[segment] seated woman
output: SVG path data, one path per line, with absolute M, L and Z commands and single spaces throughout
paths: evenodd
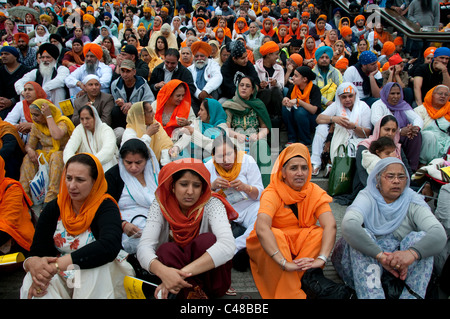
M 22 186 L 17 180 L 7 177 L 5 173 L 5 162 L 2 156 L 0 156 L 0 255 L 3 255 L 17 252 L 21 252 L 27 255 L 32 243 L 34 232 L 34 226 L 30 215 L 29 208 L 33 203 L 24 191 Z
M 222 105 L 227 114 L 227 125 L 229 128 L 229 136 L 237 140 L 238 150 L 244 150 L 250 154 L 257 162 L 262 175 L 263 185 L 267 186 L 270 181 L 271 153 L 267 138 L 270 132 L 272 126 L 270 118 L 265 105 L 260 99 L 256 98 L 257 92 L 257 84 L 249 77 L 242 77 L 238 83 L 235 95 L 231 100 L 225 101 Z
M 158 180 L 159 184 L 155 194 L 156 199 L 153 203 L 148 214 L 148 219 L 138 246 L 137 257 L 142 267 L 159 278 L 162 282 L 155 291 L 155 298 L 161 290 L 162 299 L 167 298 L 169 293 L 175 295 L 181 299 L 192 298 L 196 295 L 206 295 L 209 299 L 223 296 L 229 288 L 231 283 L 231 262 L 235 249 L 235 245 L 229 220 L 236 219 L 237 214 L 228 202 L 222 198 L 211 193 L 210 182 L 210 174 L 202 162 L 196 159 L 181 159 L 170 163 L 161 169 Z
M 161 124 L 168 135 L 173 139 L 177 140 L 176 131 L 173 135 L 175 129 L 189 125 L 190 125 L 195 118 L 195 115 L 191 107 L 191 97 L 188 84 L 180 80 L 174 79 L 171 80 L 162 87 L 158 93 L 156 100 L 152 103 L 152 107 L 155 112 L 155 119 Z
M 373 283 L 379 282 L 383 273 L 387 272 L 404 281 L 415 293 L 424 298 L 433 269 L 433 256 L 439 253 L 444 248 L 446 241 L 445 231 L 421 196 L 409 188 L 410 177 L 402 161 L 392 156 L 379 161 L 368 178 L 366 188 L 360 192 L 352 205 L 348 207 L 342 222 L 342 237 L 337 243 L 332 256 L 332 262 L 341 278 L 351 287 L 355 289 L 358 299 L 384 299 L 385 295 L 382 285 L 374 285 Z M 417 299 L 405 287 L 401 294 L 399 299 Z
M 424 123 L 422 133 L 422 145 L 419 158 L 420 163 L 427 165 L 433 159 L 441 157 L 446 154 L 450 146 L 450 138 L 448 134 L 448 130 L 450 126 L 450 103 L 449 99 L 450 93 L 450 89 L 445 85 L 438 85 L 427 92 L 423 104 L 415 108 L 414 110 L 422 119 Z
M 211 188 L 224 195 L 227 200 L 234 208 L 238 212 L 239 217 L 231 223 L 236 245 L 236 253 L 246 250 L 246 240 L 253 228 L 258 213 L 260 196 L 264 188 L 260 171 L 254 159 L 242 151 L 238 151 L 237 148 L 230 138 L 224 136 L 220 136 L 214 140 L 213 147 L 213 157 L 205 165 L 211 175 Z M 239 270 L 246 271 L 248 261 L 242 264 L 237 264 L 237 260 L 233 260 L 233 267 Z
M 205 161 L 211 157 L 214 139 L 226 133 L 228 129 L 226 122 L 227 120 L 227 115 L 222 106 L 216 99 L 205 98 L 202 102 L 198 113 L 198 117 L 194 120 L 193 125 L 186 126 L 179 131 L 184 134 L 174 145 L 176 155 L 185 149 L 190 157 L 197 158 Z
M 64 53 L 64 56 L 62 60 L 62 65 L 66 66 L 70 71 L 71 72 L 75 71 L 77 68 L 84 64 L 84 59 L 85 59 L 83 51 L 83 41 L 80 39 L 76 38 L 72 40 L 72 45 L 71 50 Z
M 346 145 L 351 144 L 355 146 L 370 134 L 372 127 L 370 120 L 370 108 L 366 103 L 360 100 L 357 88 L 351 82 L 345 82 L 338 86 L 336 93 L 337 97 L 331 105 L 317 117 L 316 122 L 318 123 L 312 145 L 312 154 L 311 159 L 313 167 L 313 171 L 312 175 L 318 175 L 321 165 L 321 156 L 324 149 L 325 142 L 329 133 L 329 126 L 334 123 L 335 125 L 332 135 L 329 154 L 330 158 L 329 161 L 332 163 L 335 156 L 336 156 L 338 147 L 342 144 Z M 326 174 L 331 170 L 331 166 L 328 162 Z
M 119 163 L 106 171 L 105 176 L 108 186 L 107 193 L 111 195 L 117 202 L 122 216 L 122 226 L 123 232 L 122 239 L 122 243 L 124 250 L 131 254 L 136 254 L 137 245 L 130 237 L 134 236 L 139 238 L 145 225 L 149 209 L 155 197 L 155 191 L 157 187 L 157 180 L 160 169 L 154 153 L 148 147 L 141 139 L 136 138 L 132 138 L 123 143 L 120 149 L 120 154 Z
M 75 128 L 63 151 L 63 159 L 65 164 L 73 155 L 80 153 L 89 153 L 97 157 L 105 171 L 117 164 L 117 158 L 118 152 L 117 145 L 115 141 L 115 135 L 113 129 L 107 124 L 102 122 L 95 107 L 90 105 L 84 105 L 79 111 L 80 124 Z
M 72 49 L 72 46 L 75 39 L 78 39 L 82 41 L 84 47 L 85 43 L 86 44 L 91 42 L 89 37 L 83 33 L 83 28 L 79 26 L 75 26 L 73 32 L 73 37 L 72 37 L 68 40 L 65 43 L 66 47 Z
M 316 43 L 314 39 L 311 35 L 310 35 L 305 38 L 304 42 L 304 46 L 300 49 L 299 54 L 302 56 L 303 60 L 303 65 L 313 69 L 316 63 L 315 59 Z
M 49 101 L 44 99 L 37 99 L 30 106 L 30 111 L 33 122 L 28 141 L 25 147 L 26 154 L 20 169 L 20 181 L 26 193 L 30 195 L 29 181 L 33 179 L 38 169 L 38 161 L 43 162 L 39 158 L 42 153 L 49 166 L 49 187 L 45 197 L 44 204 L 48 203 L 57 197 L 59 190 L 61 175 L 64 166 L 63 157 L 63 150 L 74 129 L 74 126 L 70 119 L 62 115 L 60 110 L 53 104 Z
M 409 161 L 409 165 L 414 172 L 418 169 L 420 151 L 422 143 L 422 137 L 420 132 L 423 127 L 423 120 L 404 99 L 403 91 L 397 82 L 388 82 L 382 89 L 380 93 L 380 99 L 371 105 L 371 121 L 374 126 L 383 116 L 390 114 L 394 115 L 399 125 L 400 135 L 400 143 L 405 154 Z
M 289 146 L 282 151 L 274 165 L 270 184 L 261 195 L 260 206 L 254 228 L 247 239 L 247 246 L 253 278 L 262 298 L 267 299 L 306 299 L 306 295 L 301 286 L 302 275 L 309 269 L 316 268 L 323 268 L 334 245 L 336 232 L 336 223 L 329 204 L 333 200 L 320 187 L 310 181 L 312 168 L 307 147 L 299 142 Z M 320 226 L 316 225 L 319 220 Z
M 145 142 L 154 153 L 159 164 L 163 166 L 171 161 L 169 154 L 173 147 L 173 142 L 159 122 L 155 120 L 155 114 L 154 109 L 150 102 L 138 102 L 133 104 L 127 114 L 127 124 L 122 139 L 122 145 L 128 140 L 132 138 L 138 138 Z
M 38 83 L 31 81 L 24 84 L 22 95 L 24 100 L 17 102 L 13 109 L 9 112 L 4 121 L 9 123 L 15 126 L 20 136 L 25 143 L 27 142 L 29 132 L 31 131 L 32 123 L 31 115 L 29 106 L 37 99 L 47 98 L 47 94 Z
M 149 75 L 148 80 L 150 79 L 151 75 L 151 73 L 155 67 L 163 62 L 163 60 L 158 57 L 154 49 L 148 46 L 142 49 L 140 53 L 140 57 L 143 61 L 147 63 L 149 68 Z
M 119 208 L 113 198 L 106 193 L 107 185 L 101 163 L 92 155 L 84 153 L 73 156 L 66 164 L 62 173 L 63 178 L 58 198 L 50 202 L 44 209 L 39 218 L 30 252 L 30 257 L 26 259 L 23 265 L 26 273 L 20 292 L 20 298 L 63 299 L 113 299 L 126 298 L 126 293 L 123 285 L 124 275 L 134 276 L 134 272 L 130 264 L 125 260 L 120 261 L 116 259 L 121 249 L 121 236 L 122 232 Z M 74 286 L 75 278 L 79 284 Z M 74 265 L 78 266 L 74 274 Z
M 318 86 L 312 83 L 317 75 L 307 66 L 301 66 L 296 68 L 292 76 L 293 84 L 289 89 L 287 95 L 283 99 L 282 103 L 283 105 L 282 110 L 283 120 L 287 128 L 288 134 L 288 144 L 300 142 L 306 145 L 312 145 L 312 140 L 311 135 L 317 126 L 316 119 L 322 110 L 322 106 L 321 99 L 322 95 Z

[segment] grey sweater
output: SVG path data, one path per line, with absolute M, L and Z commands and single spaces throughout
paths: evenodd
M 400 240 L 413 231 L 423 231 L 427 234 L 421 240 L 411 247 L 411 248 L 417 251 L 421 259 L 440 253 L 445 246 L 447 239 L 445 231 L 442 225 L 436 218 L 430 210 L 422 206 L 411 203 L 408 211 L 403 221 L 397 229 L 392 233 L 396 238 Z M 342 222 L 342 235 L 350 246 L 366 255 L 370 256 L 374 258 L 383 250 L 370 238 L 363 227 L 363 216 L 357 211 L 347 210 Z
M 410 5 L 408 11 L 408 19 L 415 23 L 419 23 L 421 27 L 426 26 L 439 26 L 440 18 L 440 6 L 438 0 L 431 0 L 431 8 L 427 11 L 423 11 L 421 7 L 420 0 L 413 0 Z

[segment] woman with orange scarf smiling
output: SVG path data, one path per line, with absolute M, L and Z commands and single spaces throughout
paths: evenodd
M 260 207 L 254 229 L 247 239 L 247 246 L 253 278 L 262 298 L 267 299 L 306 299 L 306 293 L 302 290 L 301 279 L 307 269 L 323 268 L 334 245 L 336 233 L 336 223 L 329 204 L 333 200 L 320 187 L 311 182 L 311 167 L 310 155 L 306 146 L 296 142 L 283 150 L 278 157 L 274 165 L 269 186 L 263 191 L 260 201 Z M 316 225 L 319 220 L 320 226 Z
M 161 283 L 155 291 L 155 298 L 161 291 L 161 298 L 166 299 L 170 294 L 182 299 L 198 299 L 215 298 L 223 296 L 229 288 L 231 283 L 231 261 L 235 248 L 234 239 L 231 231 L 230 220 L 236 219 L 238 215 L 231 205 L 219 195 L 211 192 L 210 175 L 202 161 L 192 158 L 174 161 L 168 164 L 161 169 L 158 180 L 158 187 L 155 193 L 156 199 L 153 203 L 148 214 L 147 224 L 143 231 L 137 252 L 137 257 L 142 267 L 155 275 L 160 279 Z
M 104 172 L 100 162 L 92 154 L 82 153 L 71 157 L 64 168 L 62 174 L 60 191 L 57 198 L 47 205 L 39 217 L 30 252 L 31 257 L 27 258 L 23 265 L 27 273 L 24 279 L 20 294 L 20 298 L 65 299 L 113 299 L 126 298 L 126 294 L 123 284 L 123 280 L 126 275 L 133 276 L 134 272 L 130 264 L 124 260 L 119 262 L 116 258 L 122 246 L 121 241 L 122 235 L 120 211 L 115 200 L 107 192 L 107 183 L 104 177 Z M 73 271 L 73 264 L 79 267 L 75 279 Z M 74 283 L 79 281 L 75 287 L 69 287 L 70 282 Z
M 449 100 L 450 94 L 450 89 L 445 85 L 438 85 L 427 92 L 423 104 L 413 110 L 424 120 L 423 129 L 421 130 L 422 138 L 422 145 L 419 159 L 421 164 L 427 164 L 434 159 L 439 158 L 446 154 L 450 146 L 450 138 L 448 134 L 450 127 L 450 104 Z

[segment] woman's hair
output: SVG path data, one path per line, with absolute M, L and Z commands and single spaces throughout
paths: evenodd
M 384 136 L 385 137 L 380 137 L 380 138 L 372 142 L 369 148 L 370 153 L 377 155 L 377 151 L 383 152 L 386 148 L 394 148 L 395 150 L 396 146 L 395 143 L 391 138 Z
M 376 182 L 376 186 L 379 190 L 379 186 L 381 181 L 381 177 L 384 172 L 388 169 L 389 165 L 393 165 L 391 164 L 389 164 L 378 172 L 375 177 Z M 404 166 L 402 164 L 404 172 L 409 176 L 407 171 L 406 171 Z
M 150 157 L 150 154 L 148 149 L 145 143 L 138 139 L 134 138 L 125 142 L 121 147 L 119 152 L 122 159 L 126 157 L 129 154 L 138 154 L 142 155 L 147 161 Z
M 158 48 L 157 44 L 160 39 L 163 41 L 164 45 L 164 51 L 167 51 L 169 49 L 167 40 L 164 36 L 160 35 L 162 36 L 158 36 L 155 42 L 155 50 L 156 52 L 161 51 Z
M 200 174 L 193 170 L 188 169 L 184 169 L 176 172 L 172 175 L 172 188 L 173 188 L 176 182 L 180 179 L 188 172 L 196 176 L 201 180 L 202 184 L 202 189 L 204 190 L 207 183 L 204 179 Z
M 73 156 L 68 160 L 66 164 L 66 168 L 72 163 L 80 163 L 85 165 L 89 167 L 90 169 L 89 175 L 95 180 L 97 180 L 98 176 L 98 171 L 96 163 L 93 158 L 89 155 L 81 153 Z
M 85 105 L 81 107 L 78 112 L 78 115 L 81 116 L 81 112 L 84 110 L 87 110 L 89 113 L 91 117 L 95 118 L 94 113 L 92 109 L 89 105 Z
M 238 150 L 236 145 L 233 142 L 228 136 L 227 137 L 224 130 L 222 133 L 222 134 L 215 138 L 212 145 L 212 150 L 211 155 L 214 156 L 215 154 L 216 148 L 223 145 L 227 145 L 233 148 L 236 155 L 238 151 Z
M 398 128 L 398 122 L 396 118 L 392 115 L 391 116 L 390 114 L 385 116 L 381 119 L 380 126 L 381 127 L 382 127 L 387 123 L 391 121 L 394 121 L 397 125 Z
M 201 104 L 203 104 L 204 107 L 209 117 L 210 114 L 209 109 L 208 99 L 205 98 Z

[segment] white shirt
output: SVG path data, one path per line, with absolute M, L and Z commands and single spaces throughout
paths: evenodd
M 350 66 L 345 72 L 343 76 L 343 82 L 350 82 L 354 84 L 358 90 L 360 99 L 366 98 L 370 96 L 369 95 L 365 95 L 363 89 L 363 79 L 359 73 L 355 66 Z M 382 76 L 380 71 L 379 71 L 375 74 L 374 78 L 377 80 L 382 79 Z

